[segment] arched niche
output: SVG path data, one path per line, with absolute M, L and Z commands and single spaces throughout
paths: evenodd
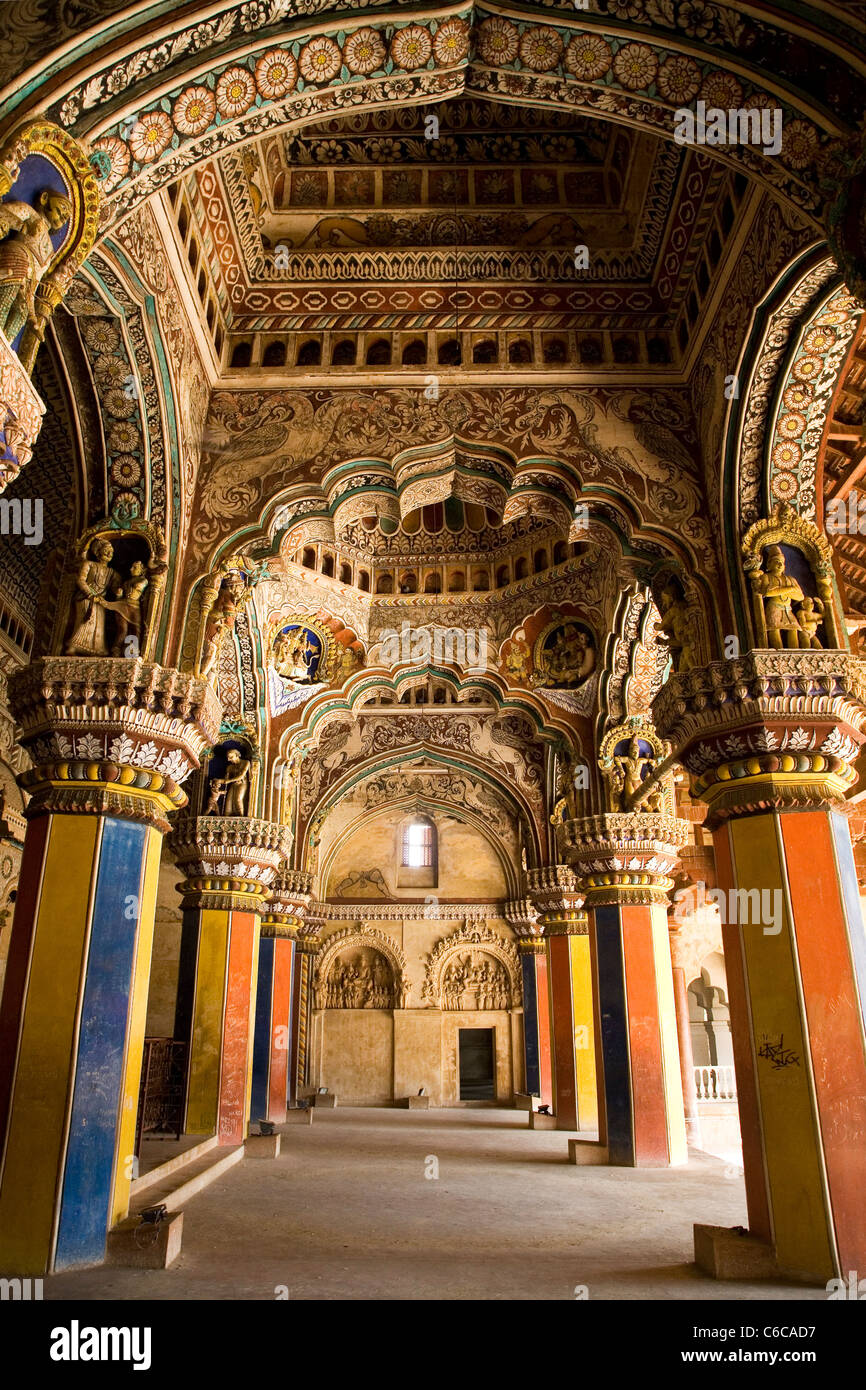
M 520 1005 L 522 999 L 520 966 L 516 948 L 489 926 L 476 924 L 468 924 L 439 941 L 427 958 L 422 998 L 438 1009 L 470 1009 L 513 1008 Z M 503 998 L 508 1002 L 499 1004 L 486 1001 Z
M 373 927 L 346 927 L 324 940 L 315 959 L 313 978 L 314 1007 L 318 1009 L 341 1008 L 406 1008 L 409 985 L 406 979 L 406 960 L 401 950 L 389 936 Z M 335 1003 L 330 1001 L 345 995 L 349 1003 Z M 387 993 L 390 1003 L 371 1001 L 381 999 L 383 993 Z M 344 970 L 356 970 L 358 976 L 342 975 Z M 368 991 L 368 980 L 372 986 Z

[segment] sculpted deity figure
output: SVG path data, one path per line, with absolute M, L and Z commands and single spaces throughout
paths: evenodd
M 225 800 L 223 814 L 227 816 L 243 816 L 247 814 L 247 802 L 249 790 L 251 764 L 249 759 L 243 758 L 237 749 L 229 749 L 227 756 L 227 766 L 224 778 Z
M 823 621 L 825 610 L 825 603 L 820 599 L 807 596 L 803 600 L 800 606 L 798 616 L 800 631 L 798 636 L 799 646 L 804 649 L 822 649 L 822 644 L 817 635 L 817 629 Z
M 224 634 L 233 627 L 245 593 L 245 584 L 243 575 L 238 571 L 232 571 L 223 578 L 219 591 L 205 619 L 201 661 L 201 675 L 207 679 L 213 675 Z
M 528 685 L 530 681 L 531 671 L 531 653 L 529 645 L 524 639 L 524 634 L 521 628 L 510 644 L 508 653 L 505 660 L 505 669 L 508 676 L 514 683 Z
M 36 317 L 35 292 L 54 254 L 50 233 L 59 230 L 72 215 L 72 205 L 69 198 L 47 188 L 38 195 L 36 208 L 25 202 L 13 200 L 0 205 L 0 328 L 11 343 L 26 322 Z
M 763 607 L 768 646 L 780 650 L 784 646 L 795 649 L 800 646 L 802 630 L 800 622 L 794 610 L 793 604 L 803 602 L 804 596 L 799 584 L 786 570 L 784 554 L 779 545 L 766 546 L 763 555 L 764 570 L 751 573 L 750 578 L 755 593 L 760 597 Z
M 74 626 L 64 648 L 64 655 L 107 656 L 106 619 L 109 592 L 121 593 L 120 578 L 112 567 L 114 552 L 112 544 L 105 539 L 99 539 L 91 546 L 91 554 L 84 558 L 78 572 L 73 606 Z
M 602 772 L 607 784 L 612 809 L 621 813 L 631 809 L 631 802 L 643 786 L 645 769 L 651 774 L 655 768 L 657 760 L 641 751 L 639 738 L 635 736 L 629 740 L 627 753 L 613 756 L 607 764 L 602 763 Z M 657 813 L 661 812 L 664 793 L 661 785 L 656 785 L 642 799 L 639 809 Z
M 304 628 L 297 628 L 279 635 L 274 647 L 274 665 L 280 675 L 296 683 L 310 683 L 311 679 L 307 665 L 308 658 L 314 653 L 315 649 Z
M 655 635 L 657 643 L 668 648 L 675 671 L 685 671 L 698 665 L 698 652 L 697 616 L 694 607 L 678 594 L 672 583 L 664 586 L 661 596 L 661 621 L 655 625 Z
M 115 599 L 105 602 L 104 607 L 115 614 L 115 635 L 111 650 L 112 656 L 139 655 L 142 632 L 142 598 L 149 582 L 143 562 L 137 560 L 131 565 L 129 577 L 119 588 L 114 589 Z M 132 650 L 128 650 L 130 637 L 134 639 Z

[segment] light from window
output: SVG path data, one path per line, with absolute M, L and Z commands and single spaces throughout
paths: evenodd
M 433 842 L 433 827 L 427 823 L 419 821 L 411 823 L 404 828 L 402 862 L 404 867 L 421 868 L 432 866 Z

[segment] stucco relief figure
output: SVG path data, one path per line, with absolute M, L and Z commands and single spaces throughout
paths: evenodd
M 106 629 L 106 616 L 110 602 L 109 593 L 122 594 L 120 577 L 111 566 L 115 551 L 109 541 L 102 539 L 94 542 L 89 555 L 82 563 L 77 574 L 73 607 L 73 628 L 64 648 L 64 655 L 108 656 L 109 652 Z
M 308 665 L 310 658 L 316 654 L 316 649 L 304 628 L 296 628 L 279 634 L 274 645 L 273 654 L 274 666 L 280 676 L 297 684 L 309 684 L 315 679 Z
M 798 617 L 800 632 L 798 636 L 799 646 L 803 649 L 822 649 L 822 644 L 817 635 L 817 630 L 823 621 L 825 610 L 825 603 L 820 599 L 807 596 L 803 600 L 800 606 Z
M 763 555 L 763 569 L 750 575 L 753 588 L 763 605 L 767 642 L 769 646 L 776 649 L 800 647 L 803 630 L 793 605 L 804 602 L 804 596 L 798 581 L 786 572 L 784 553 L 779 545 L 772 545 L 765 548 Z
M 509 679 L 516 684 L 528 685 L 531 677 L 531 651 L 521 628 L 510 643 L 508 652 L 505 658 L 505 672 Z
M 581 684 L 595 670 L 595 652 L 587 633 L 574 622 L 566 622 L 550 634 L 536 660 L 535 683 L 555 687 L 574 687 Z
M 251 761 L 242 757 L 238 749 L 231 748 L 227 754 L 227 767 L 223 778 L 225 797 L 223 811 L 224 816 L 243 816 L 247 814 L 247 805 L 249 790 Z
M 140 653 L 143 632 L 142 599 L 149 582 L 143 562 L 136 561 L 131 565 L 129 577 L 117 588 L 113 590 L 115 598 L 104 603 L 105 609 L 113 613 L 115 629 L 111 652 L 112 656 L 134 656 Z
M 394 1007 L 394 992 L 393 973 L 389 965 L 377 951 L 368 957 L 362 956 L 354 960 L 338 959 L 332 968 L 326 989 L 325 1007 L 340 1009 L 389 1009 Z
M 241 608 L 246 586 L 241 572 L 233 571 L 224 577 L 216 597 L 205 619 L 200 671 L 202 676 L 210 680 L 215 673 L 215 667 L 225 633 L 233 628 L 238 612 Z
M 668 583 L 662 591 L 660 600 L 661 620 L 655 626 L 655 638 L 659 644 L 668 648 L 675 672 L 685 671 L 698 665 L 698 619 L 695 607 L 679 594 L 673 583 Z
M 59 230 L 72 216 L 72 204 L 68 198 L 52 190 L 44 190 L 39 194 L 36 207 L 24 202 L 15 200 L 0 204 L 0 326 L 10 343 L 27 321 L 36 317 L 35 300 L 36 290 L 54 254 L 50 233 Z
M 614 811 L 623 812 L 629 810 L 633 799 L 640 790 L 646 777 L 651 775 L 656 765 L 654 758 L 642 752 L 639 738 L 634 737 L 629 741 L 627 753 L 613 756 L 609 767 L 603 767 L 602 771 L 607 783 L 611 806 Z M 640 808 L 656 813 L 661 810 L 663 790 L 659 785 L 645 795 Z
M 449 1010 L 472 1009 L 483 1011 L 509 1008 L 509 992 L 507 976 L 500 962 L 486 956 L 482 957 L 467 956 L 462 959 L 458 958 L 447 967 L 442 981 L 443 1007 Z

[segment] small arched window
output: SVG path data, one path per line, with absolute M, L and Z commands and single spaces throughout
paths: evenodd
M 410 868 L 427 868 L 433 865 L 433 837 L 434 827 L 429 821 L 417 819 L 409 822 L 404 828 L 402 847 L 402 866 Z

